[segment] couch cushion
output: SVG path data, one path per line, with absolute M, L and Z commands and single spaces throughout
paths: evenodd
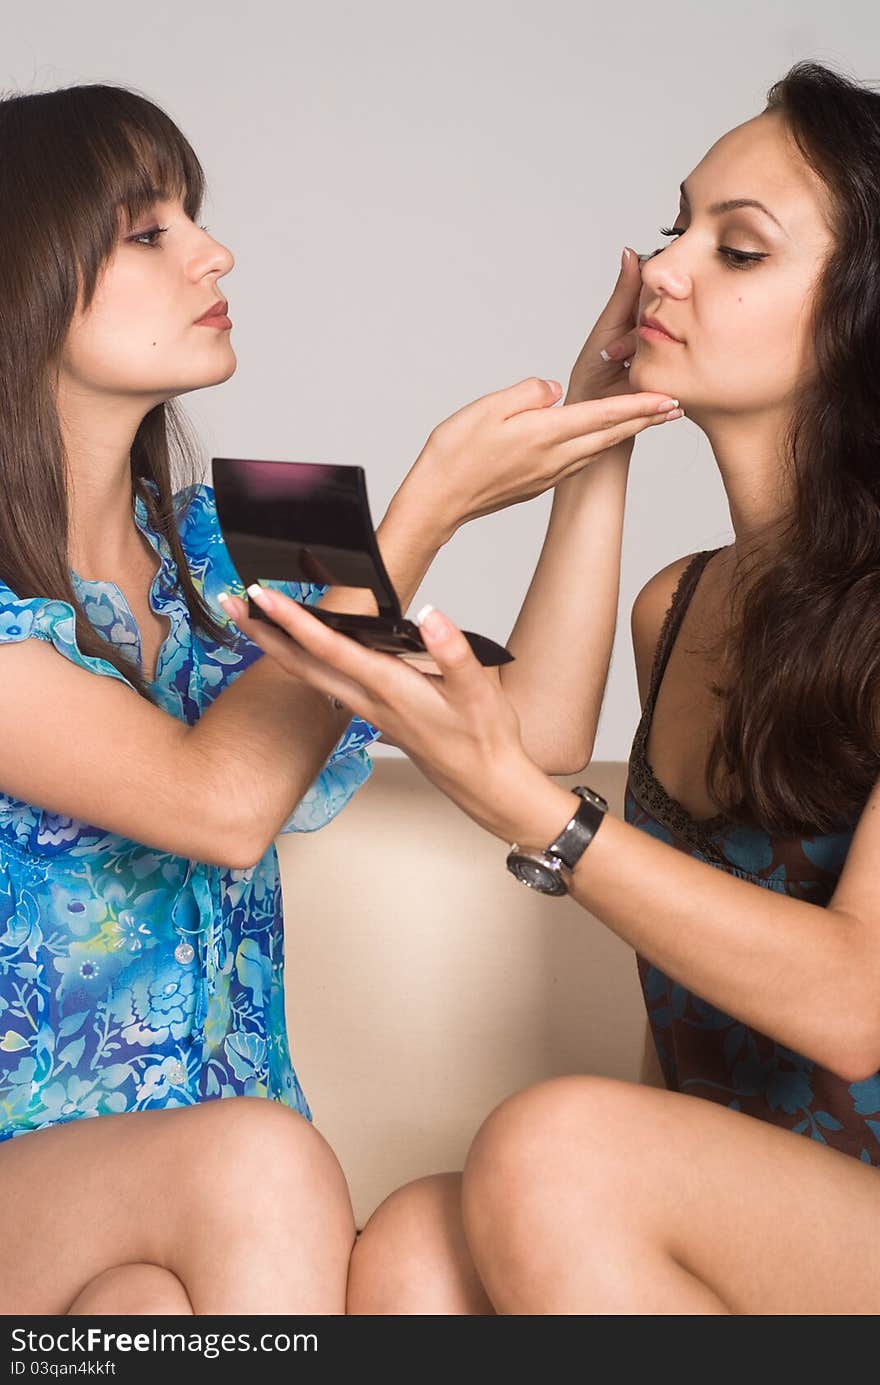
M 549 1076 L 588 1071 L 637 1081 L 645 1016 L 632 950 L 571 900 L 548 898 L 519 884 L 505 869 L 506 844 L 484 832 L 427 781 L 406 757 L 376 754 L 373 775 L 341 813 L 320 831 L 283 837 L 277 843 L 284 895 L 287 1017 L 292 1057 L 319 1129 L 333 1146 L 347 1175 L 359 1227 L 382 1198 L 412 1177 L 461 1167 L 471 1139 L 485 1116 L 506 1095 Z M 622 817 L 626 765 L 596 761 L 578 775 L 557 777 L 561 784 L 589 783 L 607 798 L 612 812 Z

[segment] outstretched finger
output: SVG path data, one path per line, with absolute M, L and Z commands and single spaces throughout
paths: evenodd
M 335 697 L 353 712 L 376 725 L 379 707 L 372 684 L 387 685 L 386 662 L 397 663 L 392 656 L 366 651 L 354 641 L 330 629 L 309 613 L 304 605 L 276 591 L 269 592 L 255 584 L 249 591 L 256 604 L 260 605 L 277 625 L 249 618 L 246 602 L 221 592 L 220 604 L 251 642 L 259 645 L 285 672 L 300 679 L 329 697 Z M 368 673 L 367 684 L 352 673 L 350 659 L 352 649 L 366 654 L 379 661 L 380 670 Z M 292 614 L 281 603 L 297 608 Z
M 541 418 L 541 424 L 546 430 L 547 441 L 560 445 L 575 440 L 583 440 L 611 429 L 644 420 L 649 424 L 678 406 L 678 400 L 657 391 L 615 395 L 566 405 Z
M 481 701 L 491 696 L 493 687 L 497 688 L 498 680 L 489 681 L 461 630 L 443 613 L 430 605 L 423 608 L 416 617 L 426 648 L 433 657 L 442 677 L 444 691 L 454 703 Z
M 673 409 L 643 418 L 626 420 L 610 428 L 575 438 L 558 448 L 555 455 L 561 466 L 575 471 L 580 469 L 579 463 L 587 461 L 616 444 L 649 429 L 684 416 L 684 410 L 679 405 Z M 562 480 L 567 475 L 563 471 Z

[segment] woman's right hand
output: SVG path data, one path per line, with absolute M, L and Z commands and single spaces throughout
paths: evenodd
M 535 497 L 583 469 L 596 455 L 652 426 L 664 423 L 669 415 L 680 417 L 677 401 L 658 391 L 626 392 L 552 408 L 562 394 L 559 383 L 533 377 L 471 402 L 436 427 L 401 486 L 419 498 L 445 543 L 466 522 Z
M 611 294 L 582 348 L 572 369 L 565 404 L 632 393 L 628 373 L 628 364 L 638 345 L 638 326 L 639 304 L 642 283 L 640 261 L 635 251 L 627 247 L 628 259 L 622 256 L 619 274 Z M 611 357 L 608 361 L 603 358 L 602 351 Z

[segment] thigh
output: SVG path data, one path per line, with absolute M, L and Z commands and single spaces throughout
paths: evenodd
M 111 1267 L 145 1263 L 176 1271 L 183 1262 L 190 1272 L 193 1246 L 208 1240 L 216 1246 L 232 1233 L 240 1239 L 252 1227 L 257 1255 L 262 1225 L 275 1226 L 286 1217 L 292 1189 L 300 1174 L 304 1198 L 333 1155 L 318 1133 L 301 1116 L 269 1098 L 230 1097 L 184 1107 L 83 1118 L 27 1133 L 0 1143 L 0 1183 L 4 1197 L 3 1235 L 0 1239 L 0 1313 L 63 1314 L 91 1281 Z M 202 1246 L 199 1265 L 210 1262 L 211 1245 Z M 277 1195 L 285 1177 L 288 1189 L 286 1200 Z
M 499 1183 L 526 1201 L 534 1228 L 549 1216 L 608 1246 L 622 1236 L 659 1245 L 711 1288 L 738 1314 L 843 1314 L 880 1313 L 880 1170 L 813 1140 L 701 1098 L 604 1078 L 573 1077 L 552 1080 L 514 1096 L 490 1116 L 471 1148 L 465 1178 L 465 1224 L 481 1221 L 480 1197 L 496 1202 L 496 1215 L 521 1215 L 508 1198 L 498 1196 Z

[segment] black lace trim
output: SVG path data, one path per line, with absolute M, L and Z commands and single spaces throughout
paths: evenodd
M 652 815 L 672 833 L 718 864 L 730 864 L 713 839 L 722 828 L 731 825 L 731 819 L 722 813 L 706 819 L 694 819 L 681 804 L 668 793 L 653 773 L 645 752 L 657 694 L 673 643 L 702 570 L 711 557 L 721 549 L 700 551 L 681 573 L 663 622 L 657 644 L 645 706 L 632 745 L 628 766 L 632 791 L 644 810 Z

